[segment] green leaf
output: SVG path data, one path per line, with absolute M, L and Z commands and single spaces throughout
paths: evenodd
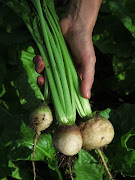
M 32 46 L 29 46 L 25 47 L 24 45 L 24 49 L 27 49 L 23 51 L 21 47 L 20 54 L 20 60 L 21 58 L 20 67 L 20 73 L 18 77 L 14 80 L 15 85 L 19 92 L 19 95 L 20 101 L 24 108 L 31 112 L 34 109 L 39 105 L 44 98 L 42 93 L 39 88 L 37 84 L 37 77 L 40 75 L 35 71 L 34 62 L 33 64 L 33 59 L 35 56 L 34 50 Z
M 22 138 L 16 141 L 16 145 L 15 145 L 11 154 L 10 154 L 12 161 L 25 160 L 30 160 L 31 162 L 33 155 L 33 146 L 34 138 L 35 134 L 34 131 L 23 123 L 22 123 L 20 131 L 20 134 Z M 55 150 L 52 144 L 52 138 L 50 134 L 42 134 L 39 138 L 37 143 L 35 157 L 35 161 L 43 161 L 48 164 L 49 168 L 56 171 L 57 173 L 59 172 L 58 167 L 58 163 L 55 156 Z
M 135 72 L 134 67 L 135 55 L 134 51 L 135 43 L 135 19 L 134 4 L 134 0 L 118 0 L 120 1 L 114 0 L 108 1 L 104 0 L 100 9 L 100 12 L 94 30 L 93 37 L 93 41 L 96 47 L 104 54 L 109 54 L 109 58 L 108 55 L 106 56 L 108 60 L 107 63 L 104 63 L 103 66 L 104 67 L 108 62 L 112 60 L 113 67 L 111 77 L 110 74 L 106 76 L 108 78 L 103 79 L 102 84 L 99 86 L 103 86 L 108 91 L 115 91 L 115 93 L 126 95 L 135 91 L 135 84 L 134 80 Z M 107 67 L 109 68 L 104 68 L 105 69 L 109 71 L 110 66 Z M 114 71 L 114 76 L 113 74 Z
M 0 158 L 0 179 L 12 174 L 12 170 L 14 171 L 9 165 L 9 159 L 10 161 L 9 154 L 12 150 L 12 142 L 18 137 L 17 132 L 19 128 L 21 118 L 18 120 L 17 120 L 7 111 L 4 108 L 0 107 Z
M 113 88 L 115 91 L 120 91 L 127 95 L 130 93 L 134 92 L 135 88 L 135 83 L 134 78 L 131 78 L 135 76 L 135 58 L 134 56 L 126 59 L 127 58 L 122 58 L 115 56 L 113 58 L 113 68 L 115 75 L 116 78 L 115 85 Z M 131 85 L 132 83 L 132 87 Z
M 99 114 L 100 115 L 106 118 L 107 119 L 109 119 L 110 115 L 108 114 L 112 111 L 110 110 L 112 109 L 108 108 L 107 109 L 100 111 Z
M 135 177 L 135 151 L 134 147 L 135 137 L 135 120 L 134 122 L 135 116 L 134 112 L 135 106 L 134 104 L 123 104 L 115 110 L 112 110 L 110 114 L 110 118 L 114 126 L 115 132 L 115 136 L 113 141 L 107 148 L 105 153 L 106 153 L 109 160 L 109 163 L 113 171 L 119 172 L 124 176 L 126 176 Z
M 14 169 L 14 171 L 12 171 L 12 177 L 20 180 L 21 179 L 22 179 L 19 174 L 19 168 L 11 161 L 10 160 L 8 165 L 9 167 Z
M 93 37 L 93 41 L 97 48 L 102 52 L 106 54 L 114 54 L 118 56 L 119 57 L 124 57 L 126 58 L 131 56 L 134 52 L 134 47 L 132 42 L 133 40 L 133 38 L 129 31 L 125 28 L 118 18 L 113 15 L 107 14 L 109 15 L 103 16 L 98 15 L 98 21 L 97 19 L 96 25 L 94 29 Z
M 13 157 L 13 160 L 20 160 L 25 159 L 32 160 L 32 156 L 33 146 L 34 138 L 35 134 L 34 131 L 23 122 L 22 123 L 20 130 L 20 135 L 22 138 L 16 141 L 16 147 L 13 151 L 15 156 Z M 43 161 L 45 157 L 48 159 L 50 158 L 51 160 L 55 159 L 55 151 L 52 144 L 52 139 L 50 134 L 44 134 L 40 136 L 37 143 L 35 156 L 35 160 L 41 160 Z M 24 147 L 26 147 L 31 150 L 29 155 L 24 158 L 22 154 L 22 158 L 21 156 L 21 147 L 24 151 Z M 17 153 L 19 153 L 19 156 L 17 156 L 16 157 Z M 27 155 L 26 153 L 25 155 Z
M 1 3 L 0 4 L 0 27 L 4 28 L 9 33 L 11 33 L 15 30 L 21 27 L 21 29 L 24 24 L 22 20 L 19 16 L 16 16 L 16 15 L 9 7 L 4 5 Z
M 134 140 L 135 138 L 134 139 L 135 134 L 132 134 L 133 129 L 131 129 L 128 133 L 122 136 L 121 141 L 122 147 L 126 148 L 128 150 L 126 151 L 134 150 L 133 147 L 131 148 L 128 147 L 127 144 L 130 138 L 133 137 Z M 134 142 L 132 140 L 132 146 L 134 146 Z M 130 144 L 131 146 L 131 141 Z
M 22 50 L 21 55 L 21 60 L 23 64 L 24 69 L 25 69 L 28 76 L 28 81 L 31 87 L 34 91 L 35 93 L 35 97 L 36 95 L 37 99 L 41 99 L 41 100 L 45 99 L 43 97 L 43 95 L 40 90 L 38 86 L 37 85 L 37 78 L 39 74 L 37 73 L 36 72 L 34 66 L 33 59 L 35 56 L 34 50 L 33 47 L 29 46 L 31 47 L 28 47 L 26 51 Z
M 6 62 L 4 61 L 4 57 L 1 57 L 0 55 L 0 65 L 1 63 L 0 70 L 1 75 L 0 78 L 0 94 L 2 92 L 2 87 L 5 75 L 6 75 Z M 1 51 L 0 50 L 0 52 L 1 52 Z M 0 95 L 0 96 L 1 96 L 2 95 Z
M 117 131 L 120 135 L 123 135 L 129 131 L 129 130 L 133 128 L 134 131 L 135 129 L 135 120 L 134 122 L 135 116 L 134 112 L 135 106 L 135 104 L 123 104 L 120 106 L 115 110 L 111 111 L 110 115 L 110 119 L 111 119 L 114 124 L 115 122 L 115 127 Z M 122 136 L 118 136 L 120 137 Z
M 58 168 L 58 163 L 56 159 L 55 149 L 54 148 L 52 144 L 52 138 L 50 134 L 44 134 L 40 136 L 37 143 L 35 157 L 35 161 L 43 161 L 47 163 L 49 168 L 56 171 L 57 172 L 60 179 L 62 179 L 61 174 Z M 21 140 L 21 146 L 24 147 L 24 146 L 29 148 L 29 149 L 33 150 L 33 133 L 31 133 L 29 128 L 24 125 L 26 124 L 22 124 L 21 131 L 23 139 L 24 138 L 22 142 Z M 32 153 L 27 159 L 32 160 L 32 155 L 33 157 Z M 19 141 L 18 144 L 20 145 Z M 20 152 L 20 147 L 19 150 Z
M 7 177 L 5 177 L 0 180 L 8 180 Z
M 38 98 L 36 99 L 41 99 L 41 100 L 45 99 L 43 97 L 43 95 L 40 90 L 38 86 L 37 85 L 37 78 L 39 74 L 37 73 L 36 72 L 34 66 L 33 59 L 35 56 L 34 50 L 31 46 L 29 47 L 28 47 L 26 51 L 22 50 L 21 55 L 21 60 L 23 64 L 24 69 L 25 69 L 28 76 L 28 82 L 33 90 L 34 90 L 35 94 L 35 96 Z
M 124 163 L 122 169 L 123 167 L 122 171 L 123 169 L 122 174 L 124 176 L 128 176 L 135 177 L 135 149 L 133 149 L 135 146 L 134 147 L 135 143 L 135 134 L 132 133 L 132 128 L 128 133 L 121 137 L 121 144 L 124 149 L 126 149 L 127 153 L 125 153 L 125 155 L 123 159 L 124 159 L 123 162 Z M 131 147 L 128 147 L 129 146 Z
M 119 1 L 113 0 L 114 1 L 110 1 L 109 4 L 110 9 L 113 13 L 114 14 L 119 18 L 124 25 L 131 33 L 134 38 L 135 38 L 135 22 L 134 20 L 135 16 L 135 12 L 133 11 L 132 10 L 133 6 L 134 8 L 134 3 L 133 1 L 129 1 L 131 2 L 129 3 L 123 0 Z
M 102 180 L 104 172 L 104 169 L 93 156 L 84 150 L 82 149 L 78 154 L 78 160 L 76 160 L 74 164 L 74 168 L 75 176 L 76 174 L 75 180 L 83 180 L 81 179 L 90 180 Z

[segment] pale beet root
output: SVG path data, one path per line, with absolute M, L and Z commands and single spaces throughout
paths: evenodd
M 51 124 L 53 120 L 52 112 L 51 111 L 50 107 L 44 103 L 42 104 L 32 113 L 30 117 L 31 123 L 32 128 L 33 128 L 36 133 L 39 133 L 44 130 L 48 128 Z
M 47 106 L 45 102 L 43 103 L 32 113 L 31 114 L 30 116 L 31 126 L 35 132 L 35 136 L 33 148 L 33 157 L 32 164 L 33 168 L 34 180 L 36 179 L 36 172 L 34 159 L 35 157 L 36 147 L 37 141 L 41 132 L 42 131 L 48 128 L 51 124 L 53 120 L 53 118 L 51 110 L 49 106 Z
M 97 149 L 101 147 L 103 147 L 110 143 L 113 139 L 114 135 L 114 129 L 110 121 L 105 118 L 101 116 L 95 116 L 88 121 L 81 124 L 80 125 L 80 130 L 82 135 L 83 143 L 83 148 L 89 150 L 93 149 Z
M 53 136 L 53 144 L 56 150 L 60 152 L 65 155 L 70 156 L 72 156 L 78 153 L 82 147 L 82 139 L 80 131 L 78 127 L 79 126 L 73 125 L 71 126 L 61 126 L 56 129 Z

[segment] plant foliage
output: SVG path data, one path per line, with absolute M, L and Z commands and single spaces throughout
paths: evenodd
M 110 171 L 115 175 L 119 175 L 121 179 L 130 178 L 135 178 L 135 116 L 134 112 L 135 106 L 135 83 L 134 79 L 135 75 L 135 13 L 134 9 L 135 5 L 134 0 L 104 0 L 102 4 L 93 35 L 93 40 L 97 57 L 95 82 L 92 91 L 93 109 L 102 116 L 109 118 L 113 125 L 115 130 L 115 136 L 113 141 L 104 151 L 104 157 L 109 166 Z M 30 180 L 32 176 L 32 164 L 31 166 L 34 131 L 30 128 L 29 117 L 29 113 L 38 106 L 43 99 L 43 95 L 37 85 L 36 79 L 38 75 L 34 70 L 33 57 L 39 53 L 29 33 L 20 17 L 15 14 L 9 7 L 0 3 L 0 10 L 0 92 L 0 175 L 0 179 L 5 180 L 10 178 Z M 52 143 L 52 129 L 50 128 L 47 132 L 43 132 L 38 141 L 35 155 L 36 165 L 38 172 L 39 179 L 68 179 L 69 175 L 67 168 L 63 169 L 59 167 L 59 163 L 54 149 Z M 82 149 L 74 159 L 73 172 L 75 176 L 74 180 L 97 180 L 108 179 L 103 166 L 101 163 L 96 151 L 92 151 L 88 152 Z M 63 14 L 63 10 L 57 10 L 59 17 Z M 26 7 L 25 11 L 30 12 Z

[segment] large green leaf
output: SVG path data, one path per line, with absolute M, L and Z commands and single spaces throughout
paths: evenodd
M 22 123 L 20 131 L 20 135 L 22 138 L 16 141 L 16 145 L 13 148 L 13 150 L 10 155 L 12 161 L 25 160 L 32 160 L 33 152 L 32 154 L 33 148 L 34 134 L 35 134 L 32 129 L 27 126 L 23 123 Z M 37 143 L 35 157 L 35 161 L 43 161 L 48 164 L 49 168 L 56 171 L 58 173 L 59 179 L 62 179 L 60 172 L 58 168 L 58 162 L 57 162 L 54 148 L 52 144 L 52 139 L 50 134 L 44 134 L 40 136 Z
M 135 5 L 134 1 L 132 0 L 126 1 L 128 0 L 124 1 L 126 0 L 122 0 L 118 1 L 114 0 L 112 1 L 110 1 L 109 4 L 110 9 L 113 13 L 115 15 L 119 18 L 124 25 L 131 33 L 134 38 L 135 38 L 135 12 L 134 13 L 133 8 Z
M 25 125 L 27 124 L 22 123 L 20 131 L 20 135 L 22 138 L 16 141 L 16 145 L 13 151 L 12 157 L 13 159 L 11 160 L 24 160 L 22 159 L 32 160 L 32 154 L 31 154 L 33 150 L 33 143 L 35 134 L 33 130 L 29 127 Z M 36 148 L 35 159 L 37 161 L 41 160 L 42 161 L 46 158 L 47 162 L 48 160 L 48 166 L 49 164 L 52 165 L 54 162 L 54 166 L 55 166 L 56 164 L 57 162 L 55 158 L 55 152 L 54 148 L 52 144 L 52 139 L 50 134 L 44 134 L 39 137 Z M 22 154 L 22 152 L 27 151 L 27 148 L 29 148 L 28 153 L 24 153 Z M 52 166 L 49 167 L 53 167 L 52 168 L 54 167 Z M 24 154 L 25 154 L 25 158 L 24 155 Z
M 20 60 L 21 58 L 20 67 L 20 73 L 17 78 L 16 78 L 14 82 L 19 92 L 20 98 L 19 96 L 21 104 L 23 104 L 23 107 L 28 110 L 31 111 L 38 106 L 38 105 L 44 98 L 42 93 L 39 88 L 37 84 L 37 78 L 39 74 L 35 71 L 33 60 L 33 59 L 35 56 L 34 50 L 31 46 L 27 47 L 24 46 L 24 51 L 21 47 L 20 52 Z
M 101 165 L 99 163 L 91 154 L 86 151 L 82 149 L 78 154 L 78 160 L 75 161 L 74 168 L 75 176 L 76 174 L 75 180 L 83 180 L 81 179 L 90 180 L 102 180 L 103 178 L 104 171 L 104 167 Z
M 101 51 L 106 54 L 114 54 L 118 56 L 119 57 L 130 57 L 133 52 L 134 54 L 134 47 L 132 43 L 132 36 L 128 30 L 127 30 L 116 16 L 109 14 L 108 14 L 105 16 L 99 15 L 94 31 L 93 37 L 93 41 L 96 46 Z
M 8 52 L 7 56 L 5 51 L 3 51 L 2 58 L 0 59 L 1 63 L 1 70 L 0 85 L 0 90 L 1 92 L 0 97 L 2 97 L 1 101 L 3 101 L 6 105 L 8 107 L 9 111 L 13 113 L 16 112 L 16 113 L 21 109 L 20 113 L 21 112 L 23 108 L 24 109 L 30 112 L 38 106 L 44 98 L 42 93 L 39 88 L 37 84 L 37 78 L 39 74 L 35 71 L 34 63 L 33 62 L 33 58 L 35 55 L 34 50 L 31 46 L 27 46 L 26 44 L 22 45 L 7 46 Z M 20 107 L 20 105 L 21 104 L 24 106 Z M 2 87 L 3 84 L 3 89 Z
M 106 151 L 106 153 L 108 157 L 110 165 L 113 171 L 119 172 L 124 176 L 128 176 L 135 177 L 135 143 L 134 145 L 135 139 L 134 133 L 135 131 L 135 120 L 134 122 L 135 116 L 134 112 L 135 106 L 134 104 L 123 104 L 115 110 L 112 110 L 110 114 L 110 118 L 114 126 L 115 132 L 115 136 L 113 141 L 108 147 Z
M 112 57 L 112 59 L 114 75 L 110 77 L 111 76 L 106 76 L 107 78 L 103 80 L 101 86 L 104 86 L 104 89 L 108 89 L 110 91 L 114 91 L 120 94 L 126 94 L 126 95 L 135 91 L 135 84 L 134 80 L 135 72 L 134 66 L 135 54 L 134 52 L 135 42 L 134 36 L 135 38 L 135 14 L 134 9 L 133 11 L 135 5 L 133 0 L 121 0 L 117 1 L 117 0 L 108 1 L 104 0 L 102 4 L 100 12 L 94 30 L 93 37 L 93 41 L 95 45 L 99 50 L 105 54 L 110 54 Z M 109 58 L 108 61 L 111 61 L 111 58 Z

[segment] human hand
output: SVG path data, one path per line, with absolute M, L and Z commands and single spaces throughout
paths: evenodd
M 101 2 L 101 0 L 95 0 L 93 3 L 93 0 L 73 0 L 75 1 L 70 1 L 67 13 L 65 17 L 61 20 L 60 24 L 63 35 L 70 48 L 73 55 L 76 63 L 77 69 L 81 78 L 81 88 L 82 96 L 85 98 L 89 99 L 91 95 L 91 93 L 90 93 L 94 79 L 95 66 L 96 60 L 94 49 L 92 41 L 92 33 L 96 20 L 98 12 Z M 44 62 L 41 56 L 36 56 L 34 59 L 35 66 L 35 70 L 39 73 L 41 73 L 45 67 Z M 44 83 L 44 78 L 40 76 L 39 76 L 37 80 L 38 85 L 41 89 Z

